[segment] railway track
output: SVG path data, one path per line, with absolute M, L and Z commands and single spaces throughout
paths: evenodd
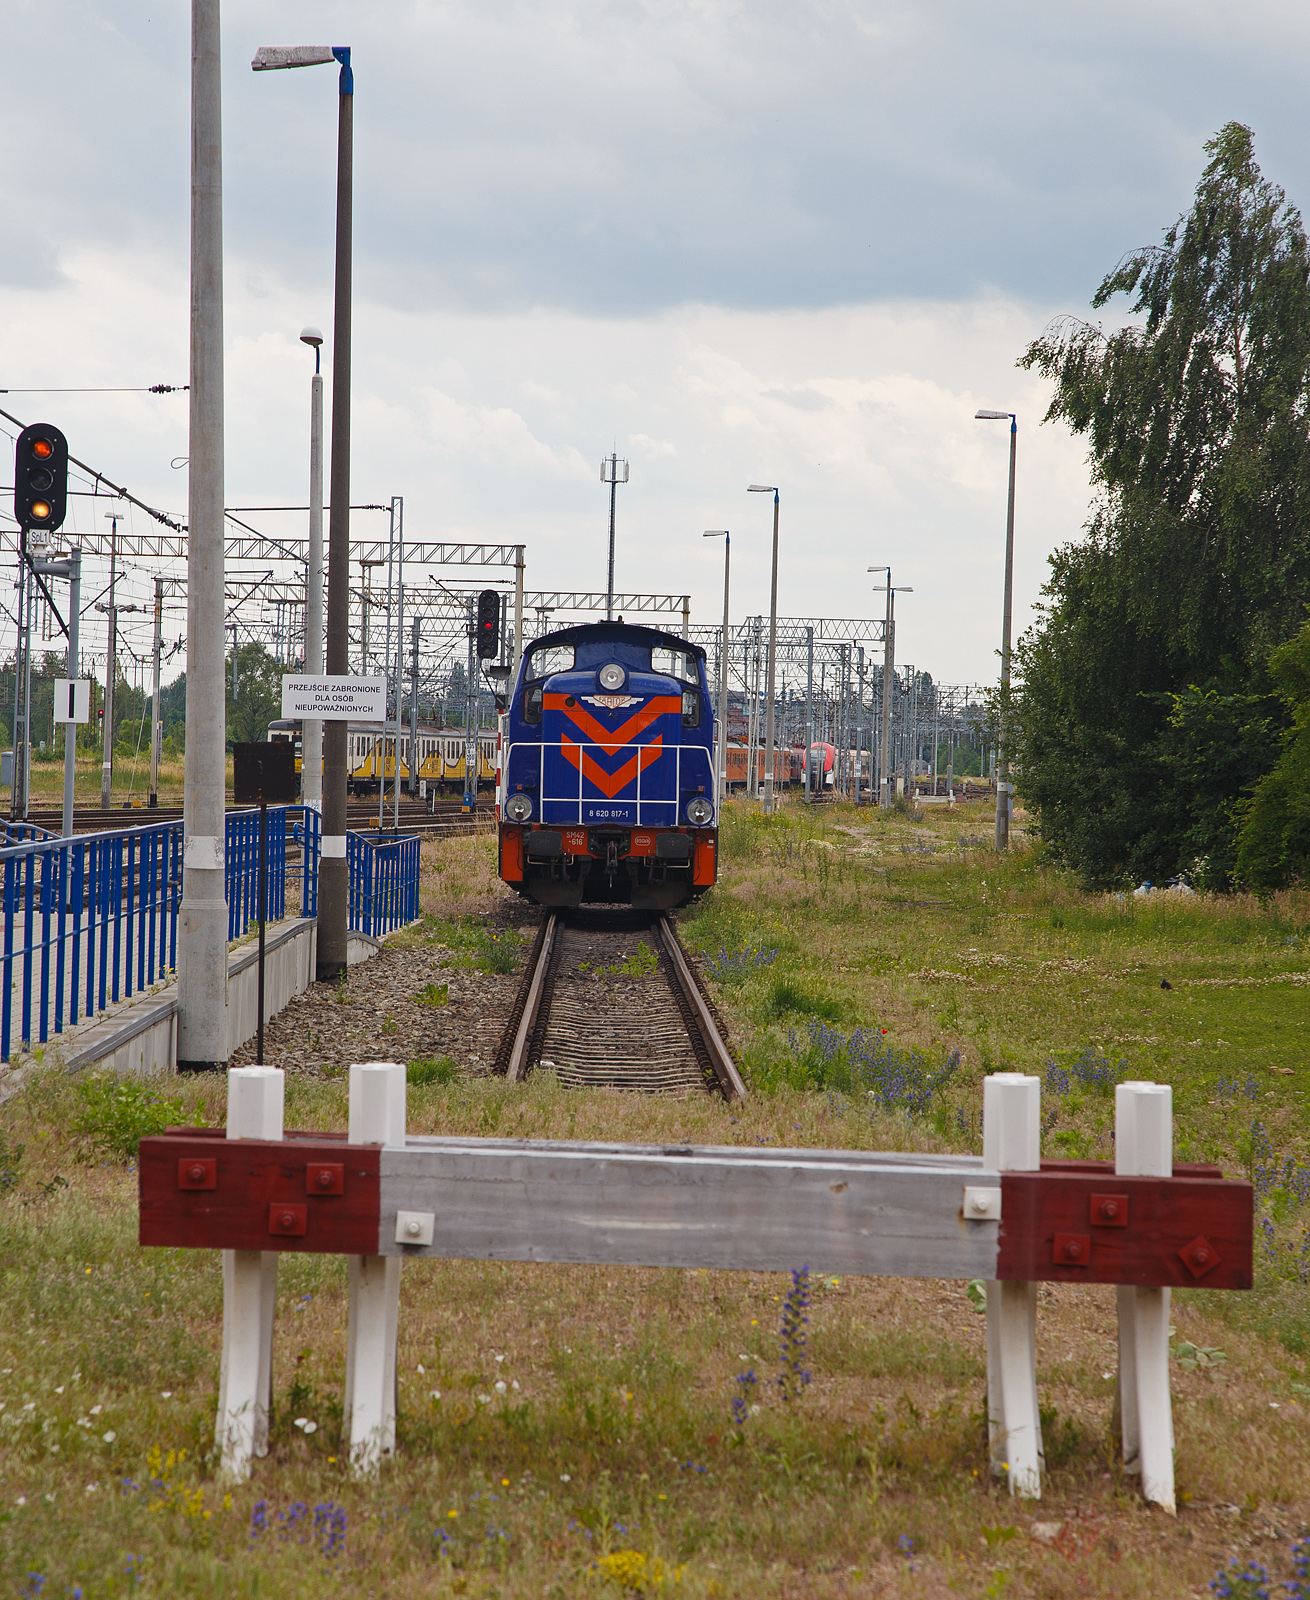
M 684 956 L 671 922 L 665 915 L 599 910 L 546 911 L 540 924 L 492 1070 L 514 1081 L 522 1081 L 532 1069 L 553 1069 L 565 1087 L 609 1087 L 639 1092 L 681 1095 L 709 1092 L 730 1100 L 744 1096 L 745 1088 L 726 1045 L 723 1028 Z

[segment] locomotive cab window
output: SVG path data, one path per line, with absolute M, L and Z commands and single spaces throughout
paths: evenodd
M 572 670 L 575 664 L 575 647 L 571 644 L 557 644 L 542 647 L 531 652 L 528 659 L 526 676 L 530 680 L 540 680 L 555 674 Z
M 543 685 L 540 681 L 528 687 L 523 698 L 522 715 L 525 723 L 530 725 L 541 724 L 543 711 Z
M 697 689 L 684 689 L 682 696 L 682 705 L 681 718 L 683 726 L 690 728 L 699 727 L 701 712 L 701 697 Z
M 653 646 L 651 652 L 651 671 L 677 678 L 686 683 L 699 684 L 699 676 L 697 658 L 689 653 L 664 646 Z

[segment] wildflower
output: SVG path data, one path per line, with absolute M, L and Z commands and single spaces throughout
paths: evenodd
M 566 1483 L 571 1481 L 571 1474 L 560 1474 L 560 1481 Z
M 102 1438 L 105 1443 L 113 1443 L 117 1436 L 115 1430 L 109 1430 L 102 1435 Z
M 793 1283 L 783 1307 L 781 1327 L 781 1361 L 782 1371 L 777 1381 L 785 1401 L 797 1400 L 811 1379 L 810 1373 L 802 1368 L 806 1336 L 803 1330 L 808 1321 L 807 1312 L 809 1304 L 809 1272 L 808 1265 L 792 1272 Z
M 1253 1561 L 1249 1561 L 1241 1568 L 1235 1563 L 1219 1572 L 1208 1586 L 1219 1600 L 1272 1600 L 1269 1571 L 1262 1565 Z

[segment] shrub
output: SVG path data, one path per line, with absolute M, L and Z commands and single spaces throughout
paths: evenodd
M 79 1082 L 75 1093 L 78 1107 L 72 1130 L 87 1139 L 95 1149 L 123 1159 L 136 1157 L 141 1137 L 162 1133 L 168 1126 L 180 1124 L 186 1115 L 180 1098 L 166 1096 L 158 1092 L 149 1079 L 98 1072 Z

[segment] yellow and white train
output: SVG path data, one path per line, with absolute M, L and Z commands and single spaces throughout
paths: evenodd
M 394 784 L 396 776 L 396 733 L 392 724 L 352 722 L 348 725 L 347 744 L 348 793 L 356 796 L 377 793 L 381 783 Z M 427 792 L 463 794 L 465 783 L 465 730 L 420 722 L 417 743 L 419 781 L 427 785 Z M 493 789 L 496 781 L 497 733 L 483 729 L 478 735 L 477 787 Z M 269 723 L 268 739 L 294 742 L 298 775 L 302 765 L 300 721 L 282 720 Z M 407 785 L 410 774 L 410 727 L 402 723 L 399 750 L 401 783 Z

